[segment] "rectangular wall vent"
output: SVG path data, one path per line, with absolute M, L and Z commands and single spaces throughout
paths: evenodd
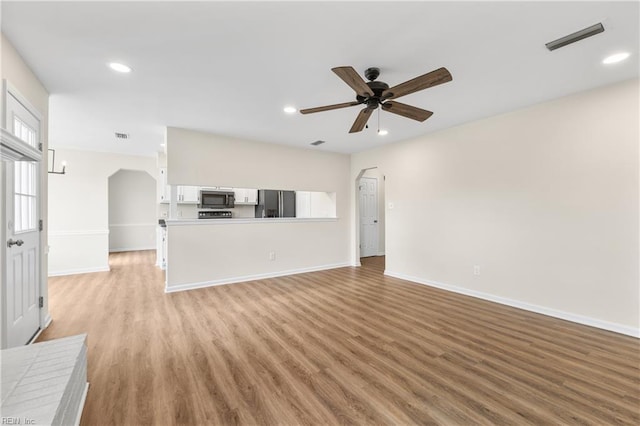
M 325 143 L 325 141 L 319 140 L 316 141 L 311 143 L 311 145 L 316 146 L 320 145 Z
M 115 137 L 118 139 L 128 139 L 130 134 L 124 133 L 115 132 Z
M 545 44 L 548 50 L 552 51 L 578 41 L 592 36 L 600 33 L 604 32 L 604 28 L 602 24 L 603 23 L 599 23 L 583 29 L 553 41 Z

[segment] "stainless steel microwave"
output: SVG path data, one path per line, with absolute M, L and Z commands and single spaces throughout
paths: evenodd
M 234 192 L 221 191 L 201 190 L 200 197 L 200 201 L 199 208 L 208 209 L 230 208 L 234 208 L 235 198 Z

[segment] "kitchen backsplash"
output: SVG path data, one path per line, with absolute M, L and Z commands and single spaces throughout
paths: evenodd
M 234 218 L 253 218 L 255 213 L 255 206 L 251 205 L 238 205 L 234 208 L 230 209 L 221 209 L 223 210 L 232 212 Z M 178 215 L 175 219 L 197 219 L 199 208 L 195 205 L 180 204 L 182 205 L 178 205 Z M 168 218 L 169 207 L 168 205 L 160 205 L 159 214 L 160 218 Z M 163 217 L 163 213 L 167 215 Z

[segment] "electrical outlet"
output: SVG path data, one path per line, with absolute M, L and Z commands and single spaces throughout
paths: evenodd
M 276 255 L 275 251 L 270 251 L 269 254 L 269 260 L 271 261 L 275 261 L 276 259 Z
M 388 204 L 388 208 L 390 209 L 394 209 L 394 204 L 393 202 L 389 202 Z
M 478 265 L 474 265 L 473 270 L 473 274 L 477 276 L 481 275 L 480 274 L 480 266 Z

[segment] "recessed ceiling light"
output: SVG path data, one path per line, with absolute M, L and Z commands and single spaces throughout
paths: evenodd
M 388 133 L 388 131 L 383 129 L 379 129 L 381 130 L 378 130 L 378 135 L 383 136 L 387 135 Z
M 113 70 L 122 73 L 127 73 L 131 72 L 132 69 L 128 66 L 124 64 L 113 62 L 112 62 L 107 65 Z
M 626 59 L 631 55 L 627 52 L 622 52 L 620 53 L 614 54 L 607 57 L 601 62 L 604 64 L 613 64 L 622 61 Z
M 298 111 L 297 110 L 295 107 L 289 106 L 285 106 L 283 110 L 285 113 L 292 114 Z

